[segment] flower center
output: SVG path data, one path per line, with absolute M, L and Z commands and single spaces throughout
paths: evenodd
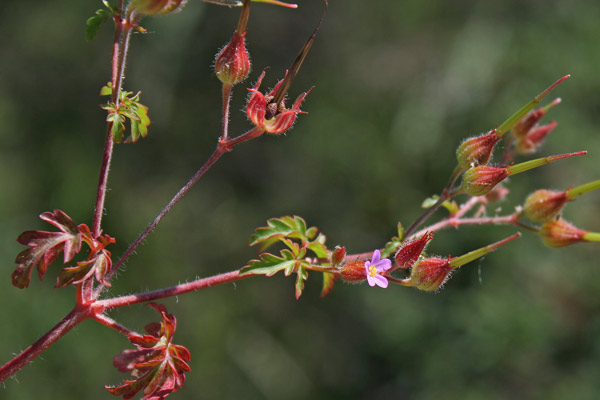
M 375 277 L 377 275 L 377 271 L 376 267 L 371 265 L 368 269 L 368 275 L 371 277 Z

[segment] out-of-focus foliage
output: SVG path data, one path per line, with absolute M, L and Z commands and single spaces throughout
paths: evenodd
M 290 92 L 292 98 L 316 85 L 293 129 L 284 137 L 265 136 L 239 147 L 218 162 L 137 252 L 112 286 L 110 294 L 131 293 L 238 268 L 257 254 L 246 246 L 249 235 L 269 218 L 297 214 L 327 235 L 329 246 L 344 245 L 349 253 L 373 251 L 394 235 L 399 219 L 406 227 L 419 215 L 421 202 L 444 186 L 455 163 L 455 150 L 463 138 L 490 130 L 564 73 L 573 75 L 552 94 L 564 99 L 550 114 L 559 124 L 549 136 L 539 156 L 587 149 L 589 154 L 512 177 L 510 201 L 500 205 L 507 211 L 539 187 L 560 190 L 600 178 L 600 50 L 600 3 L 596 1 L 383 1 L 331 2 L 327 19 Z M 293 280 L 281 276 L 253 278 L 165 302 L 178 321 L 178 341 L 193 353 L 186 385 L 173 398 L 216 399 L 510 399 L 595 399 L 600 395 L 600 247 L 585 243 L 558 250 L 546 249 L 536 236 L 525 236 L 478 263 L 463 267 L 438 295 L 392 286 L 386 290 L 338 283 L 325 299 L 319 298 L 320 282 L 309 281 L 300 302 L 293 297 Z M 0 69 L 0 256 L 4 263 L 4 279 L 0 279 L 2 334 L 0 357 L 2 362 L 37 339 L 69 311 L 75 294 L 68 289 L 52 291 L 52 280 L 33 280 L 27 291 L 16 290 L 9 281 L 15 255 L 24 249 L 14 240 L 22 230 L 44 228 L 36 215 L 59 207 L 75 220 L 90 225 L 105 129 L 99 89 L 110 79 L 111 24 L 106 24 L 90 44 L 84 38 L 85 21 L 100 7 L 100 1 L 4 2 L 0 6 L 0 34 L 4 38 Z M 134 145 L 117 145 L 109 187 L 103 230 L 118 240 L 112 251 L 117 257 L 214 149 L 220 128 L 220 82 L 210 73 L 214 55 L 231 37 L 239 11 L 193 1 L 181 13 L 144 21 L 148 33 L 133 36 L 125 86 L 128 90 L 141 91 L 152 116 L 152 135 Z M 129 344 L 125 338 L 90 321 L 77 328 L 0 389 L 0 397 L 24 399 L 106 399 L 105 385 L 120 380 L 111 358 Z M 248 85 L 269 65 L 269 86 L 285 72 L 322 13 L 322 1 L 305 0 L 296 11 L 254 3 L 246 41 L 254 64 Z M 514 229 L 503 227 L 467 227 L 438 233 L 428 248 L 429 254 L 461 254 L 509 235 Z M 565 217 L 582 228 L 600 231 L 598 193 L 590 193 L 565 208 Z M 156 316 L 141 305 L 114 312 L 112 316 L 139 330 Z M 250 127 L 241 111 L 248 93 L 242 85 L 235 88 L 230 133 L 241 133 Z

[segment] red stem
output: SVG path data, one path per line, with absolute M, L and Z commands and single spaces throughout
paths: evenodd
M 255 275 L 241 275 L 239 270 L 229 272 L 201 279 L 191 282 L 149 292 L 131 295 L 110 299 L 98 300 L 95 305 L 106 310 L 114 308 L 122 307 L 139 303 L 156 300 L 162 298 L 171 297 L 198 290 L 209 287 L 240 280 Z
M 228 137 L 228 133 L 229 113 L 232 87 L 234 87 L 230 84 L 223 84 L 222 89 L 222 102 L 223 100 L 222 109 L 222 132 L 221 136 L 220 141 L 226 141 Z
M 15 373 L 42 353 L 55 343 L 75 326 L 91 316 L 91 307 L 82 308 L 77 305 L 69 314 L 62 319 L 59 323 L 33 344 L 24 350 L 17 356 L 8 362 L 0 368 L 0 383 Z
M 262 129 L 255 127 L 249 131 L 235 138 L 219 142 L 216 149 L 210 157 L 205 163 L 174 196 L 149 225 L 128 248 L 113 266 L 106 276 L 106 280 L 110 280 L 117 271 L 133 253 L 137 248 L 156 227 L 160 222 L 170 211 L 173 207 L 193 186 L 204 174 L 208 170 L 218 161 L 223 154 L 229 151 L 236 145 L 248 140 L 258 137 L 264 133 Z M 96 299 L 102 289 L 100 285 L 95 292 Z

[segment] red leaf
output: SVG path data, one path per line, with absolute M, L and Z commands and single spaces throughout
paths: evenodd
M 33 268 L 37 268 L 40 279 L 41 280 L 46 272 L 49 265 L 57 259 L 61 252 L 63 252 L 63 262 L 68 263 L 81 249 L 81 238 L 78 227 L 75 224 L 65 213 L 57 209 L 53 213 L 45 212 L 40 215 L 41 219 L 57 227 L 62 232 L 32 231 L 27 231 L 22 233 L 16 240 L 20 243 L 30 247 L 17 255 L 15 262 L 19 264 L 12 275 L 12 281 L 13 285 L 19 288 L 25 288 L 29 286 L 31 275 Z
M 143 400 L 165 399 L 169 394 L 176 391 L 182 387 L 185 381 L 185 372 L 190 370 L 188 363 L 191 357 L 189 352 L 185 347 L 171 343 L 176 327 L 176 317 L 168 313 L 165 306 L 154 303 L 147 304 L 154 308 L 160 313 L 162 318 L 161 322 L 148 324 L 145 328 L 147 335 L 134 334 L 129 336 L 129 340 L 138 349 L 134 350 L 124 350 L 113 358 L 113 365 L 122 372 L 130 372 L 135 380 L 123 380 L 124 384 L 117 387 L 106 387 L 111 394 L 121 396 L 125 399 L 129 399 L 135 396 L 139 391 L 143 390 Z

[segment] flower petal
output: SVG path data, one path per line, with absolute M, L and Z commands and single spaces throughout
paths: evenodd
M 373 279 L 373 283 L 382 288 L 387 288 L 388 284 L 388 280 L 384 277 L 380 275 L 376 275 L 376 276 L 371 279 Z

